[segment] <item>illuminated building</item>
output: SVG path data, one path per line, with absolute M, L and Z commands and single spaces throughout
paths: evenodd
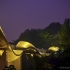
M 8 42 L 3 31 L 2 28 L 0 27 L 0 70 L 3 70 L 5 66 L 14 65 L 16 69 L 16 70 L 22 70 L 22 59 L 21 56 L 22 56 L 22 52 L 25 57 L 25 59 L 28 57 L 26 55 L 29 55 L 30 57 L 33 57 L 34 54 L 36 54 L 37 56 L 42 57 L 41 55 L 45 56 L 46 55 L 46 56 L 49 56 L 49 54 L 46 54 L 46 50 L 43 49 L 39 49 L 39 50 L 36 48 L 30 43 L 25 41 L 19 41 L 17 44 L 17 45 L 13 45 L 8 43 Z M 24 61 L 27 61 L 27 60 L 24 60 Z M 39 50 L 41 50 L 39 51 Z
M 7 40 L 3 31 L 1 27 L 0 28 L 0 70 L 3 70 L 5 66 L 14 65 L 16 69 L 17 70 L 22 70 L 22 64 L 21 57 L 22 53 L 30 54 L 33 58 L 33 53 L 39 54 L 39 53 L 35 47 L 30 43 L 25 41 L 20 41 L 16 44 L 18 45 L 10 45 Z

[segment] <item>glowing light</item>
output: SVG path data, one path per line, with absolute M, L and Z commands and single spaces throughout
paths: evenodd
M 0 56 L 2 56 L 2 55 L 4 51 L 5 50 L 0 50 Z
M 58 51 L 59 49 L 59 48 L 54 46 L 51 47 L 47 50 Z
M 12 51 L 12 50 L 6 50 L 6 58 L 8 62 L 11 62 L 17 60 L 19 57 L 20 59 L 21 54 L 20 56 L 15 55 Z M 13 51 L 18 54 L 22 51 L 19 50 L 13 50 Z
M 0 43 L 0 48 L 4 48 L 5 49 L 6 47 L 6 53 L 5 51 L 6 55 L 6 58 L 8 62 L 11 62 L 17 60 L 19 58 L 20 58 L 21 55 L 23 51 L 23 48 L 28 49 L 29 51 L 32 47 L 32 51 L 36 52 L 36 49 L 31 43 L 23 41 L 18 42 L 18 45 L 17 43 L 16 48 L 21 48 L 19 49 L 15 49 L 17 50 L 12 49 L 12 48 L 8 42 L 3 31 L 1 27 L 0 28 L 0 38 L 2 41 Z M 2 55 L 4 51 L 2 50 L 0 50 L 0 55 Z M 29 49 L 27 48 L 31 48 Z M 31 56 L 33 56 L 32 54 Z M 21 50 L 20 51 L 20 49 L 21 49 Z
M 50 54 L 50 53 L 38 52 L 43 56 L 49 56 Z
M 30 55 L 33 57 L 33 54 Z
M 16 44 L 16 48 L 22 48 L 22 50 L 17 49 L 19 50 L 13 50 L 9 45 L 9 49 L 7 49 L 6 54 L 8 63 L 9 62 L 11 62 L 17 59 L 21 56 L 22 52 L 24 52 L 23 48 L 25 48 L 34 47 L 35 48 L 32 44 L 28 42 L 23 41 L 19 41 L 17 45 Z M 30 55 L 33 57 L 33 54 Z M 29 52 L 28 54 L 30 54 Z M 35 53 L 35 50 L 34 51 Z M 17 56 L 18 55 L 20 56 Z
M 36 48 L 30 43 L 25 41 L 21 41 L 17 43 L 19 44 L 15 45 L 20 48 L 27 48 L 32 47 Z

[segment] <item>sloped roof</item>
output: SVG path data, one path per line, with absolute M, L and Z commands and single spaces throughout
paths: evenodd
M 21 56 L 22 52 L 27 53 L 35 53 L 33 52 L 39 53 L 35 47 L 30 43 L 25 41 L 19 41 L 17 45 L 11 45 L 9 44 L 3 31 L 0 25 L 0 50 L 4 50 L 5 48 L 6 52 L 6 60 L 9 62 L 11 62 L 17 59 Z M 25 51 L 23 50 L 26 49 Z M 13 47 L 15 46 L 15 48 Z
M 3 48 L 8 48 L 8 44 L 9 44 L 3 31 L 0 25 L 0 49 Z

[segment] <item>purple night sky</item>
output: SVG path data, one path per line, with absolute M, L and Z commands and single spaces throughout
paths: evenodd
M 25 32 L 23 31 L 27 29 L 30 28 L 28 29 L 35 28 L 42 28 L 42 29 L 49 25 L 51 22 L 60 22 L 62 24 L 65 18 L 70 18 L 70 0 L 0 0 L 0 25 L 2 28 L 9 42 L 10 41 L 18 39 L 19 36 L 21 32 Z

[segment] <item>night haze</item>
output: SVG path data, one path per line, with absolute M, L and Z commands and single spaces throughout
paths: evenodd
M 59 23 L 63 24 L 65 18 L 70 18 L 70 0 L 0 0 L 0 25 L 2 28 L 6 36 L 8 41 L 10 41 L 18 39 L 19 35 L 27 29 L 29 29 L 34 28 L 32 29 L 38 28 L 36 29 L 40 28 L 42 29 L 48 26 L 50 23 L 55 22 L 61 22 Z

